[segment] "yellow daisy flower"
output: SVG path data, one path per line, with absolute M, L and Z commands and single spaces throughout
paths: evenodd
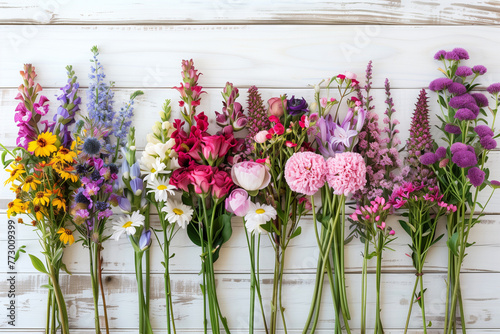
M 6 170 L 10 175 L 9 179 L 8 179 L 5 181 L 4 185 L 7 185 L 9 183 L 16 181 L 21 175 L 26 173 L 22 164 L 12 164 L 12 169 L 6 169 Z
M 59 176 L 65 180 L 71 180 L 72 182 L 76 182 L 78 181 L 78 177 L 75 173 L 71 173 L 76 169 L 72 166 L 68 166 L 68 167 L 63 168 L 65 169 L 57 168 L 55 169 Z
M 37 187 L 37 185 L 41 184 L 41 181 L 35 178 L 34 176 L 30 175 L 26 177 L 26 178 L 23 185 L 22 186 L 22 190 L 28 192 L 31 190 L 35 190 Z
M 57 141 L 57 136 L 52 134 L 51 132 L 46 132 L 39 134 L 37 140 L 29 142 L 28 151 L 33 152 L 37 157 L 42 156 L 50 156 L 51 153 L 57 151 L 57 147 L 53 144 Z
M 25 206 L 21 199 L 16 199 L 13 201 L 8 203 L 8 207 L 7 214 L 9 219 L 13 213 L 14 215 L 18 213 L 24 213 L 25 209 Z
M 17 195 L 21 192 L 21 186 L 19 185 L 15 185 L 17 184 L 12 183 L 12 185 L 10 189 L 11 191 Z
M 73 244 L 75 240 L 71 230 L 63 228 L 61 228 L 56 232 L 59 234 L 61 234 L 59 238 L 61 242 L 62 241 L 65 244 L 69 243 L 69 245 L 71 245 Z
M 52 201 L 52 204 L 55 208 L 59 210 L 64 209 L 62 210 L 66 211 L 66 204 L 64 199 L 56 198 Z
M 35 195 L 33 202 L 36 205 L 48 205 L 50 201 L 50 195 L 52 195 L 48 192 L 42 191 L 38 191 Z
M 35 205 L 33 208 L 33 209 L 32 213 L 35 214 L 36 219 L 39 221 L 43 219 L 45 215 L 46 216 L 47 216 L 45 212 L 41 206 Z
M 56 156 L 63 161 L 67 162 L 68 163 L 73 163 L 73 162 L 77 157 L 76 153 L 62 146 L 59 149 Z

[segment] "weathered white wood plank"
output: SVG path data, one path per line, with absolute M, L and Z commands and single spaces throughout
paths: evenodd
M 390 77 L 397 88 L 419 88 L 425 86 L 440 73 L 435 70 L 440 65 L 432 59 L 438 49 L 461 46 L 469 49 L 473 65 L 479 62 L 490 68 L 483 82 L 490 83 L 500 78 L 500 69 L 493 67 L 497 62 L 495 51 L 484 52 L 484 45 L 497 45 L 499 27 L 491 26 L 464 27 L 400 26 L 268 26 L 264 25 L 252 26 L 163 26 L 0 26 L 0 42 L 3 47 L 0 51 L 0 87 L 17 87 L 19 83 L 18 71 L 23 63 L 30 62 L 39 66 L 41 84 L 45 87 L 60 87 L 65 82 L 63 65 L 73 64 L 77 73 L 87 73 L 90 55 L 89 49 L 93 45 L 100 45 L 102 53 L 101 60 L 109 79 L 115 81 L 118 87 L 152 87 L 159 86 L 155 78 L 160 78 L 162 87 L 171 87 L 178 84 L 181 59 L 195 58 L 197 66 L 205 75 L 200 83 L 206 87 L 222 87 L 227 80 L 238 86 L 249 86 L 255 84 L 265 87 L 292 87 L 301 88 L 326 76 L 347 70 L 363 73 L 368 60 L 373 59 L 375 67 L 375 78 Z
M 451 1 L 422 1 L 414 0 L 399 2 L 386 0 L 374 2 L 355 0 L 339 2 L 335 1 L 290 1 L 283 0 L 271 2 L 261 0 L 253 1 L 226 1 L 222 0 L 207 2 L 174 0 L 167 2 L 156 0 L 145 3 L 129 1 L 114 1 L 99 2 L 95 0 L 84 2 L 61 0 L 39 2 L 31 0 L 14 1 L 10 0 L 0 4 L 0 23 L 15 24 L 206 24 L 214 23 L 223 24 L 360 24 L 410 24 L 414 25 L 427 24 L 437 25 L 456 24 L 498 24 L 500 15 L 496 1 L 479 1 L 472 3 L 465 0 Z
M 500 274 L 488 274 L 463 274 L 461 281 L 468 328 L 485 329 L 500 328 L 500 298 L 490 293 L 496 288 Z M 106 275 L 105 280 L 110 326 L 115 329 L 124 328 L 133 328 L 137 327 L 136 286 L 134 275 Z M 202 297 L 199 287 L 200 277 L 194 274 L 173 274 L 172 281 L 177 327 L 184 329 L 201 329 Z M 248 327 L 248 294 L 249 279 L 247 275 L 217 275 L 219 299 L 222 312 L 227 316 L 230 329 L 243 330 Z M 45 277 L 41 275 L 17 274 L 17 311 L 19 328 L 41 328 L 44 323 L 44 313 L 46 292 L 38 286 L 45 284 Z M 387 274 L 382 277 L 383 301 L 383 323 L 389 328 L 403 328 L 412 286 L 415 276 L 410 274 Z M 314 283 L 314 274 L 286 274 L 284 280 L 283 302 L 287 306 L 286 310 L 287 326 L 291 329 L 301 329 L 307 316 Z M 71 326 L 79 328 L 93 328 L 93 304 L 89 277 L 78 275 L 69 276 L 65 275 L 61 279 L 68 308 Z M 442 328 L 445 288 L 444 274 L 429 274 L 425 276 L 427 309 L 427 317 L 435 328 Z M 151 281 L 151 314 L 154 328 L 164 328 L 164 307 L 163 275 L 153 274 Z M 351 325 L 354 329 L 359 328 L 360 318 L 360 274 L 347 274 L 346 278 L 352 318 Z M 327 329 L 332 327 L 333 315 L 329 288 L 326 284 L 322 301 L 319 328 Z M 373 323 L 375 306 L 374 275 L 369 275 L 368 324 Z M 262 275 L 262 291 L 266 309 L 269 311 L 269 299 L 272 288 L 271 275 Z M 410 324 L 410 328 L 421 328 L 421 319 L 417 311 Z M 6 274 L 0 276 L 0 287 L 4 292 L 6 288 Z M 256 327 L 262 328 L 260 317 L 256 315 Z M 1 318 L 0 322 L 4 328 L 6 319 Z
M 497 254 L 500 250 L 497 237 L 500 233 L 500 216 L 490 215 L 483 218 L 482 222 L 474 227 L 470 234 L 470 242 L 477 242 L 474 246 L 468 249 L 468 254 L 463 265 L 463 272 L 500 273 L 500 261 L 491 261 L 491 254 Z M 318 256 L 318 250 L 314 235 L 314 226 L 309 216 L 301 221 L 302 234 L 294 240 L 288 250 L 285 268 L 287 273 L 306 274 L 315 273 Z M 239 218 L 233 218 L 232 226 L 233 234 L 228 243 L 224 245 L 219 259 L 216 263 L 216 272 L 221 273 L 249 273 L 250 267 L 243 224 Z M 396 221 L 402 217 L 390 217 L 388 224 L 395 229 L 398 239 L 391 244 L 394 251 L 385 251 L 383 259 L 383 271 L 390 273 L 415 273 L 411 260 L 406 254 L 411 253 L 407 245 L 412 241 Z M 200 269 L 200 249 L 191 242 L 182 229 L 175 237 L 171 247 L 171 253 L 175 253 L 175 257 L 171 260 L 171 271 L 175 273 L 198 273 Z M 127 239 L 123 239 L 118 242 L 111 240 L 105 241 L 103 255 L 104 260 L 103 269 L 106 274 L 134 273 L 133 249 Z M 69 270 L 74 274 L 88 274 L 88 251 L 79 244 L 66 248 L 64 260 Z M 432 247 L 425 268 L 426 273 L 445 273 L 447 269 L 447 249 L 445 238 Z M 357 238 L 345 247 L 346 271 L 352 273 L 361 273 L 363 245 Z M 17 245 L 27 245 L 26 251 L 38 256 L 41 250 L 35 233 L 29 226 L 17 226 Z M 267 236 L 263 234 L 261 244 L 261 273 L 272 273 L 274 268 L 273 250 Z M 155 239 L 151 251 L 151 272 L 156 273 L 163 273 L 163 256 Z M 16 264 L 17 271 L 24 273 L 36 273 L 27 255 L 22 255 Z M 7 249 L 6 233 L 1 233 L 0 238 L 0 249 Z M 0 258 L 0 272 L 7 268 L 7 258 Z M 437 233 L 446 233 L 445 221 L 441 221 Z M 368 270 L 375 271 L 375 261 L 370 261 Z M 152 216 L 153 226 L 159 227 L 156 216 Z M 8 218 L 2 213 L 0 220 L 6 222 Z

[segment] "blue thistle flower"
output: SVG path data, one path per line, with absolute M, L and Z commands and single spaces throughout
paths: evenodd
M 98 139 L 93 137 L 90 137 L 86 139 L 85 140 L 82 148 L 84 152 L 85 153 L 89 155 L 95 155 L 99 153 L 101 149 L 101 144 Z

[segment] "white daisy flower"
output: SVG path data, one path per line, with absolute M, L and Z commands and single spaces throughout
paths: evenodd
M 193 209 L 179 202 L 172 200 L 168 200 L 165 205 L 162 209 L 163 212 L 167 213 L 166 218 L 170 223 L 177 223 L 181 228 L 185 229 L 188 223 L 191 221 L 193 213 Z
M 250 233 L 254 232 L 259 234 L 264 231 L 260 226 L 265 224 L 269 221 L 276 218 L 277 213 L 274 207 L 269 205 L 261 204 L 250 203 L 248 213 L 244 216 L 245 221 L 245 225 L 247 229 Z
M 126 232 L 126 235 L 132 235 L 136 233 L 136 227 L 144 226 L 145 220 L 145 216 L 141 214 L 137 211 L 135 211 L 130 215 L 126 215 L 119 218 L 117 222 L 113 222 L 113 227 L 112 227 L 114 231 L 112 235 L 113 238 L 118 241 L 122 234 Z
M 162 202 L 160 201 L 166 202 L 168 199 L 169 194 L 174 196 L 175 192 L 173 191 L 177 188 L 174 186 L 169 184 L 169 178 L 163 178 L 159 177 L 154 180 L 150 182 L 148 182 L 147 187 L 148 189 L 152 189 L 147 192 L 148 193 L 154 193 L 155 195 L 155 200 L 158 202 Z
M 166 169 L 166 165 L 162 162 L 160 158 L 156 158 L 154 162 L 150 166 L 144 165 L 141 166 L 141 170 L 142 174 L 146 175 L 144 179 L 148 182 L 152 182 L 153 181 L 160 175 L 158 174 L 166 174 L 170 173 L 170 171 Z

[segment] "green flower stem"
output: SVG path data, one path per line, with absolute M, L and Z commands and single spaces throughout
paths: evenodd
M 50 322 L 51 310 L 52 306 L 51 289 L 48 289 L 47 303 L 46 318 L 45 334 L 51 334 L 49 333 L 50 327 Z M 51 282 L 49 277 L 49 285 L 51 285 Z
M 176 333 L 175 325 L 175 321 L 173 313 L 173 307 L 171 285 L 171 280 L 169 270 L 170 254 L 169 250 L 171 237 L 172 237 L 174 226 L 169 225 L 162 223 L 163 227 L 164 247 L 163 245 L 164 263 L 165 270 L 164 273 L 164 280 L 166 303 L 167 327 L 167 333 L 172 333 L 170 332 Z M 172 231 L 169 238 L 167 230 L 170 227 Z M 160 217 L 162 221 L 163 221 L 163 217 Z M 158 212 L 162 212 L 159 209 Z
M 420 277 L 421 276 L 417 276 L 415 280 L 414 287 L 411 296 L 409 305 L 409 309 L 405 325 L 404 334 L 406 334 L 408 330 L 409 323 L 411 316 L 413 306 L 415 297 L 416 290 L 417 290 Z
M 56 319 L 56 307 L 55 294 L 52 294 L 51 298 L 51 302 L 53 306 L 54 305 L 51 310 L 51 332 L 55 334 L 57 330 Z
M 135 252 L 136 276 L 137 281 L 138 285 L 139 311 L 140 333 L 151 334 L 153 333 L 149 317 L 149 313 L 146 307 L 145 302 L 144 291 L 142 262 L 143 262 L 143 252 Z
M 376 301 L 376 315 L 375 334 L 383 334 L 383 328 L 381 318 L 381 305 L 380 301 L 381 295 L 381 276 L 382 258 L 382 254 L 384 245 L 384 241 L 383 230 L 378 232 L 377 252 L 376 281 L 376 295 L 377 293 Z
M 106 333 L 109 334 L 109 325 L 107 312 L 107 308 L 104 289 L 102 277 L 102 261 L 101 252 L 102 248 L 101 244 L 97 244 L 97 250 L 98 276 L 98 280 L 101 293 L 102 302 L 103 306 L 104 317 Z
M 94 307 L 94 316 L 95 328 L 96 334 L 101 334 L 100 328 L 98 303 L 99 297 L 98 285 L 97 280 L 97 271 L 96 269 L 97 263 L 94 262 L 94 243 L 90 240 L 89 249 L 89 260 L 90 266 L 91 282 L 91 286 L 93 295 Z
M 368 261 L 369 247 L 370 243 L 368 239 L 369 237 L 371 240 L 371 236 L 367 235 L 364 244 L 364 254 L 363 259 L 362 276 L 362 280 L 361 303 L 361 334 L 366 334 L 366 317 L 367 311 L 366 313 L 367 303 L 367 267 Z M 370 232 L 366 231 L 367 234 Z

